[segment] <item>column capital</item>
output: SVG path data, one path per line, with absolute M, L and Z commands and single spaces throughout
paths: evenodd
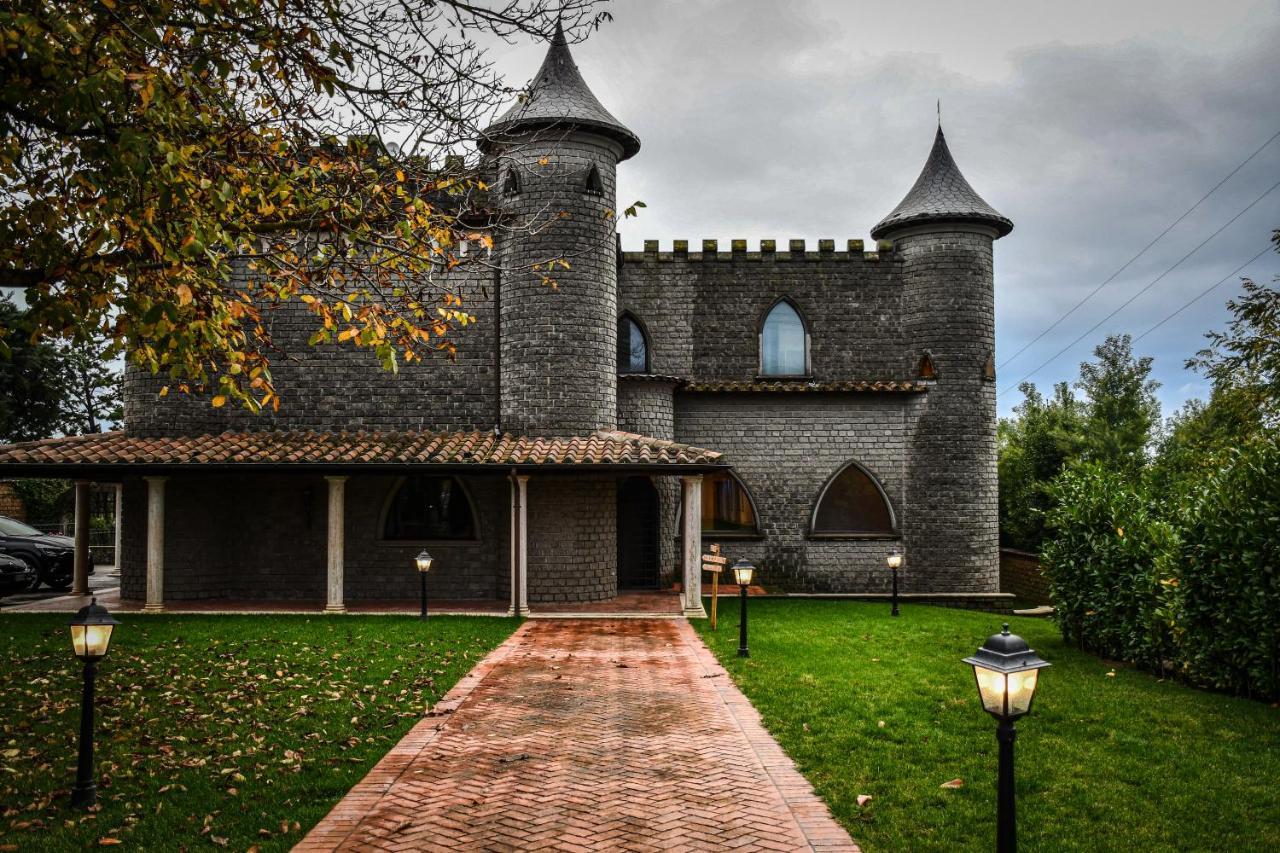
M 513 476 L 515 480 L 522 484 L 526 484 L 530 479 L 530 475 L 526 474 L 517 474 Z
M 349 479 L 349 475 L 324 475 L 324 478 L 331 483 L 343 483 Z
M 681 475 L 682 482 L 689 483 L 699 483 L 704 479 L 704 475 L 700 473 L 696 474 L 687 474 Z
M 142 479 L 149 483 L 162 484 L 170 478 L 165 475 L 145 475 Z

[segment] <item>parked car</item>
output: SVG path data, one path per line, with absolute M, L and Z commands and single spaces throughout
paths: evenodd
M 19 558 L 0 554 L 0 596 L 30 590 L 38 581 L 38 575 L 35 569 Z
M 72 583 L 74 570 L 74 540 L 67 536 L 44 533 L 24 523 L 8 517 L 0 516 L 0 553 L 19 559 L 36 571 L 36 579 L 30 582 L 28 589 L 34 590 L 42 583 L 55 590 L 62 591 L 69 589 Z M 90 575 L 94 572 L 94 560 L 90 552 L 88 568 Z

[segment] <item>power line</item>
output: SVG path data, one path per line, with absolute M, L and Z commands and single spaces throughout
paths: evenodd
M 1011 356 L 1003 361 L 998 367 L 1003 368 L 1015 360 L 1024 352 L 1047 335 L 1129 267 L 1194 211 L 1207 199 L 1275 140 L 1280 137 L 1279 130 L 1199 199 L 1195 204 L 1181 215 L 1123 265 L 1101 283 L 1069 310 Z
M 1220 280 L 1185 303 L 1173 312 L 1165 317 L 1134 339 L 1134 343 L 1138 342 L 1190 307 L 1229 280 L 1235 277 L 1243 270 L 1265 255 L 1272 251 L 1272 247 L 1268 246 Z
M 1276 182 L 1252 202 L 1171 266 L 1123 303 L 1075 339 L 1013 384 L 1000 391 L 998 395 L 1013 390 L 1087 337 L 1125 308 L 1153 287 L 1166 276 L 1196 253 L 1215 237 L 1236 221 L 1280 186 L 1280 182 Z

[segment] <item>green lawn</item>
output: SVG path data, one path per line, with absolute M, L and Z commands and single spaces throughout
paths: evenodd
M 123 616 L 98 680 L 98 757 L 100 811 L 86 815 L 68 808 L 67 798 L 75 770 L 82 665 L 71 656 L 65 615 L 0 615 L 3 664 L 0 670 L 0 850 L 69 850 L 119 842 L 132 849 L 288 850 L 473 665 L 514 630 L 516 620 L 487 617 L 434 617 L 425 625 L 413 617 L 197 616 Z
M 695 625 L 763 717 L 763 721 L 854 837 L 872 851 L 947 849 L 988 850 L 994 847 L 996 745 L 993 720 L 980 709 L 971 668 L 961 663 L 1003 620 L 995 615 L 910 605 L 894 620 L 886 603 L 751 601 L 751 658 L 737 658 L 737 602 L 727 603 L 716 633 L 703 620 Z M 1265 704 L 1196 690 L 1096 658 L 1064 645 L 1051 621 L 1013 618 L 1010 626 L 1054 665 L 1042 674 L 1032 714 L 1020 722 L 1016 757 L 1020 841 L 1027 850 L 1280 850 L 1280 710 Z M 964 787 L 943 790 L 941 784 L 959 778 Z M 863 808 L 856 804 L 861 793 L 873 797 Z

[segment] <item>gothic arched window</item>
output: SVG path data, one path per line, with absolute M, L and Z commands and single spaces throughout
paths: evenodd
M 647 374 L 650 370 L 649 347 L 647 336 L 638 321 L 629 314 L 623 314 L 618 320 L 618 374 Z
M 701 523 L 703 533 L 708 534 L 736 533 L 753 535 L 757 533 L 757 523 L 754 505 L 748 492 L 736 476 L 727 471 L 719 471 L 704 476 L 701 491 L 702 500 Z
M 877 481 L 856 462 L 848 462 L 827 483 L 819 495 L 813 515 L 811 530 L 814 535 L 896 535 L 896 526 L 893 512 L 886 495 Z
M 459 481 L 454 477 L 418 475 L 403 479 L 396 490 L 385 512 L 382 527 L 382 539 L 392 541 L 471 540 L 476 538 L 476 525 L 470 501 Z
M 809 372 L 809 356 L 808 333 L 804 322 L 797 308 L 789 300 L 780 300 L 771 309 L 763 322 L 760 333 L 760 376 L 807 376 Z

